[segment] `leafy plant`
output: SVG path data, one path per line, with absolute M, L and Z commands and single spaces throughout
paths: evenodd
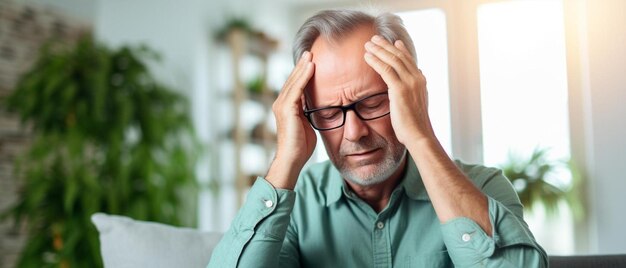
M 259 95 L 262 94 L 265 86 L 266 81 L 265 80 L 262 76 L 259 76 L 255 78 L 247 83 L 247 88 L 250 93 Z
M 586 189 L 586 180 L 583 173 L 578 165 L 571 158 L 567 164 L 572 175 L 572 181 L 571 186 L 567 192 L 566 197 L 567 202 L 573 214 L 574 220 L 581 222 L 585 220 L 586 214 L 587 200 L 588 200 L 586 191 L 583 190 Z
M 157 59 L 156 54 L 145 48 L 124 47 L 111 50 L 86 36 L 73 45 L 52 42 L 44 47 L 34 67 L 22 77 L 12 94 L 5 100 L 9 110 L 18 113 L 24 122 L 33 127 L 33 139 L 30 149 L 16 164 L 16 174 L 23 182 L 18 202 L 3 216 L 12 218 L 18 227 L 25 221 L 29 236 L 18 263 L 19 267 L 102 267 L 97 232 L 90 221 L 90 215 L 99 211 L 130 216 L 137 219 L 155 221 L 176 225 L 183 224 L 183 214 L 194 215 L 192 206 L 196 188 L 194 170 L 199 148 L 188 113 L 188 104 L 185 98 L 159 83 L 150 75 L 146 62 Z M 195 218 L 187 216 L 187 226 Z
M 218 40 L 226 40 L 227 36 L 229 32 L 235 29 L 238 29 L 242 31 L 247 33 L 251 33 L 254 32 L 250 24 L 245 18 L 235 17 L 231 17 L 231 18 L 226 20 L 226 24 L 216 32 L 215 37 Z
M 568 191 L 565 187 L 560 187 L 549 181 L 548 177 L 561 167 L 565 167 L 563 162 L 549 160 L 547 157 L 548 150 L 544 149 L 536 148 L 528 159 L 524 159 L 511 153 L 506 163 L 501 166 L 504 174 L 512 183 L 523 205 L 528 209 L 532 210 L 536 205 L 541 204 L 545 207 L 547 213 L 551 215 L 557 210 L 559 202 L 566 199 Z

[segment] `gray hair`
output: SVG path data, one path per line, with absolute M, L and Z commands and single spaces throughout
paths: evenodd
M 396 40 L 401 40 L 405 45 L 414 59 L 417 59 L 413 42 L 404 26 L 401 18 L 394 14 L 386 12 L 375 16 L 361 11 L 351 10 L 325 10 L 317 13 L 308 19 L 301 27 L 297 33 L 294 41 L 293 50 L 293 54 L 294 64 L 298 61 L 304 51 L 309 51 L 317 38 L 321 36 L 331 41 L 336 41 L 353 31 L 359 26 L 370 24 L 374 26 L 375 32 L 393 44 Z

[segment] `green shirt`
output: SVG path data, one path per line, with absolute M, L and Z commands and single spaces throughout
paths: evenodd
M 512 186 L 500 170 L 476 165 L 467 165 L 457 161 L 459 167 L 488 198 L 489 213 L 493 237 L 488 236 L 477 223 L 467 218 L 457 218 L 441 224 L 435 212 L 413 160 L 409 155 L 407 168 L 402 182 L 393 192 L 386 208 L 377 213 L 346 186 L 337 169 L 328 161 L 316 164 L 302 172 L 294 191 L 273 188 L 265 179 L 259 177 L 248 194 L 246 201 L 222 239 L 214 250 L 208 267 L 418 267 L 548 267 L 546 252 L 538 245 L 523 219 L 523 208 Z

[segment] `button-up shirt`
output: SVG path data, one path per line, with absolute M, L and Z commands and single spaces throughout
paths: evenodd
M 511 184 L 498 169 L 455 162 L 466 175 L 488 198 L 489 217 L 492 227 L 492 236 L 487 235 L 476 222 L 468 218 L 459 217 L 442 224 L 438 219 L 415 163 L 409 155 L 403 179 L 392 193 L 387 206 L 378 213 L 349 189 L 335 167 L 328 161 L 316 164 L 302 172 L 294 191 L 274 188 L 264 178 L 258 178 L 248 194 L 246 201 L 223 238 L 213 252 L 209 267 L 473 267 L 548 267 L 546 252 L 538 245 L 523 219 L 523 207 Z

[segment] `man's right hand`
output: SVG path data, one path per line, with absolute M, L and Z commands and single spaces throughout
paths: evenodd
M 304 90 L 307 84 L 314 72 L 314 64 L 311 60 L 313 56 L 308 51 L 303 54 L 285 83 L 278 97 L 272 107 L 275 116 L 277 128 L 277 152 L 265 179 L 277 189 L 294 189 L 299 174 L 304 165 L 311 155 L 315 147 L 317 138 L 314 131 L 303 114 Z

